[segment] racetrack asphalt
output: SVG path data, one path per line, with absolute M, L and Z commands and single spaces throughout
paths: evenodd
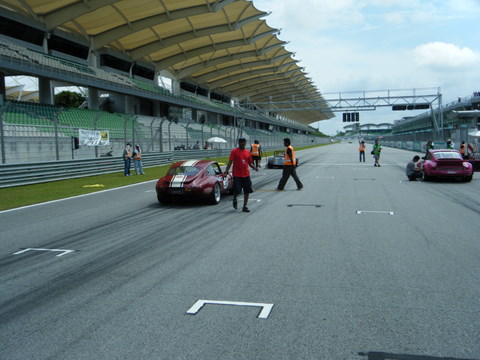
M 480 176 L 477 172 L 470 184 L 456 181 L 408 182 L 403 169 L 415 152 L 383 147 L 380 168 L 373 167 L 373 159 L 367 155 L 367 163 L 359 163 L 356 144 L 343 143 L 296 152 L 302 165 L 296 170 L 305 187 L 299 192 L 291 178 L 283 192 L 275 191 L 282 171 L 263 167 L 251 176 L 256 191 L 250 197 L 251 214 L 232 209 L 230 195 L 215 206 L 194 202 L 159 205 L 152 182 L 57 202 L 0 213 L 0 359 L 302 359 L 403 360 L 480 359 L 480 288 L 479 284 Z M 205 304 L 196 314 L 186 314 L 198 300 L 234 302 L 238 305 Z M 266 318 L 260 318 L 261 304 L 274 304 Z

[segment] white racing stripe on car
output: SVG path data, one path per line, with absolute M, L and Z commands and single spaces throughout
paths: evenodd
M 183 183 L 185 180 L 187 176 L 185 175 L 175 175 L 172 179 L 169 186 L 171 188 L 179 188 L 183 187 Z
M 182 188 L 183 184 L 187 177 L 186 175 L 175 175 L 172 179 L 169 186 L 171 188 Z M 189 160 L 184 162 L 179 166 L 191 167 L 189 166 L 194 166 L 201 160 Z
M 200 160 L 188 160 L 190 161 L 186 161 L 180 166 L 192 166 L 196 165 L 199 161 Z

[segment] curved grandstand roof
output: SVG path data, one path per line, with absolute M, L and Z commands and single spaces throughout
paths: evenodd
M 263 18 L 269 14 L 256 9 L 251 1 L 243 0 L 58 0 L 0 0 L 0 5 L 42 23 L 47 32 L 58 29 L 86 39 L 94 50 L 109 48 L 126 54 L 134 61 L 152 63 L 157 71 L 167 71 L 177 80 L 191 81 L 210 90 L 253 103 L 267 100 L 272 96 L 276 101 L 287 100 L 295 96 L 295 100 L 324 100 L 293 56 L 285 47 L 286 43 L 277 38 L 278 30 L 270 27 Z M 326 111 L 310 110 L 288 112 L 283 115 L 305 124 L 334 117 L 328 108 Z

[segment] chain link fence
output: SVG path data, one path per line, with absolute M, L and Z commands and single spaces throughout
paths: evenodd
M 264 149 L 283 149 L 283 138 L 290 137 L 294 146 L 301 146 L 326 143 L 329 139 L 293 133 L 288 133 L 213 124 L 201 124 L 197 122 L 182 120 L 178 122 L 162 118 L 117 114 L 81 109 L 67 109 L 53 106 L 15 102 L 7 102 L 0 108 L 0 141 L 1 163 L 7 164 L 86 159 L 115 156 L 121 156 L 127 142 L 140 145 L 144 154 L 171 151 L 196 150 L 226 150 L 237 146 L 237 139 L 244 136 L 250 144 L 257 139 Z M 88 130 L 109 131 L 109 144 L 101 146 L 85 146 L 75 147 L 75 138 L 79 136 L 79 129 Z

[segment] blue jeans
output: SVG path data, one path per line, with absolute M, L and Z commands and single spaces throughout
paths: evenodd
M 124 166 L 125 164 L 124 171 L 124 175 L 126 176 L 130 175 L 130 172 L 131 160 L 129 157 L 128 159 L 124 159 Z
M 359 161 L 362 162 L 362 158 L 363 158 L 363 162 L 365 162 L 365 152 L 363 151 L 359 151 Z
M 144 174 L 143 169 L 143 165 L 141 160 L 134 160 L 135 170 L 136 174 L 138 175 L 140 174 Z

